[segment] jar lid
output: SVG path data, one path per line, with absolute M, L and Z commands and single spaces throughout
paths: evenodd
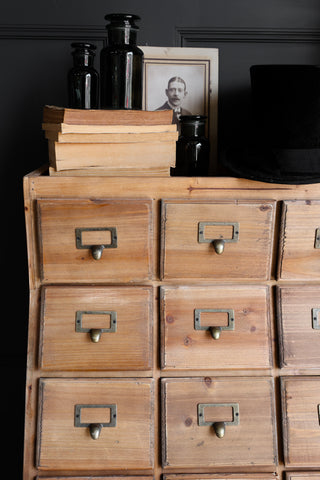
M 193 123 L 191 124 L 198 123 L 204 123 L 207 118 L 207 116 L 203 115 L 181 115 L 179 121 L 185 123 Z
M 78 42 L 73 42 L 72 44 L 71 42 L 71 47 L 78 49 L 93 50 L 95 50 L 97 47 L 94 45 L 90 43 Z
M 112 14 L 108 14 L 104 16 L 105 20 L 107 20 L 111 22 L 112 27 L 117 26 L 130 26 L 137 29 L 140 27 L 136 26 L 134 22 L 140 20 L 139 16 L 132 14 L 114 13 Z M 107 29 L 108 27 L 110 25 L 107 25 Z

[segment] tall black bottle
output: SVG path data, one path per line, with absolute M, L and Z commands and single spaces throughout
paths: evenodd
M 101 93 L 101 100 L 100 104 L 102 109 L 136 109 L 138 110 L 142 108 L 142 86 L 143 64 L 143 51 L 136 46 L 137 30 L 140 28 L 134 23 L 141 18 L 131 14 L 110 14 L 105 16 L 105 19 L 111 22 L 107 26 L 107 45 L 101 50 L 100 59 Z
M 72 53 L 73 57 L 73 66 L 68 73 L 68 102 L 70 108 L 89 109 L 95 109 L 99 108 L 99 75 L 93 66 L 96 46 L 89 43 L 81 43 L 76 42 L 71 44 L 74 49 Z

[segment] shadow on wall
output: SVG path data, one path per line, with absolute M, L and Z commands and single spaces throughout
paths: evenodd
M 221 89 L 219 99 L 218 122 L 218 134 L 219 156 L 224 156 L 226 149 L 232 146 L 238 146 L 246 142 L 247 138 L 250 136 L 251 114 L 252 105 L 251 102 L 251 92 L 249 84 L 240 87 L 231 89 Z
M 18 325 L 15 332 L 15 339 L 14 343 L 4 342 L 0 354 L 0 359 L 10 357 L 19 360 L 22 355 L 25 363 L 28 300 L 28 269 L 26 249 L 23 195 L 23 176 L 33 170 L 48 162 L 47 144 L 41 127 L 43 106 L 46 103 L 66 104 L 66 71 L 69 66 L 69 59 L 64 46 L 58 42 L 10 41 L 3 40 L 3 60 L 6 65 L 6 75 L 0 76 L 0 90 L 3 94 L 1 102 L 1 123 L 0 136 L 1 150 L 0 175 L 3 180 L 1 189 L 2 203 L 2 227 L 5 234 L 1 236 L 0 248 L 3 253 L 1 257 L 1 267 L 6 279 L 2 289 L 3 298 L 9 299 L 14 291 L 14 309 L 11 301 L 7 308 L 9 316 Z M 4 322 L 3 328 L 4 339 L 9 337 L 13 322 Z
M 25 390 L 25 379 L 29 301 L 28 278 L 28 267 L 24 211 L 23 186 L 23 176 L 47 162 L 47 144 L 41 129 L 42 112 L 44 95 L 40 95 L 36 85 L 32 84 L 26 95 L 15 99 L 15 107 L 9 110 L 0 132 L 0 138 L 2 150 L 0 169 L 2 181 L 1 196 L 2 211 L 1 216 L 2 232 L 0 244 L 1 256 L 1 269 L 4 280 L 1 290 L 2 298 L 2 317 L 1 334 L 2 340 L 0 354 L 0 373 L 5 394 L 1 396 L 0 407 L 1 412 L 10 412 L 10 415 L 4 413 L 2 426 L 6 436 L 4 457 L 9 465 L 12 478 L 22 478 L 24 422 Z

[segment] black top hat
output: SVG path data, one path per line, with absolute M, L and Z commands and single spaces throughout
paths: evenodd
M 320 182 L 320 67 L 311 65 L 255 65 L 250 68 L 253 122 L 253 138 L 250 145 L 243 148 L 232 148 L 227 152 L 224 164 L 234 175 L 261 181 L 277 183 L 302 184 Z

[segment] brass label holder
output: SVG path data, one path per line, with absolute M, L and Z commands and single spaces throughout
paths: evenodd
M 75 324 L 75 331 L 79 333 L 89 333 L 92 342 L 96 343 L 100 341 L 101 335 L 103 333 L 112 333 L 116 332 L 117 328 L 117 311 L 76 311 Z M 89 328 L 83 327 L 83 315 L 110 315 L 110 328 Z
M 82 241 L 82 233 L 84 232 L 109 231 L 111 235 L 111 239 L 110 243 L 100 245 L 104 248 L 117 248 L 117 232 L 115 227 L 99 227 L 93 228 L 95 227 L 91 228 L 76 228 L 75 230 L 76 244 L 76 248 L 79 249 L 91 249 L 96 245 L 90 244 L 83 244 Z
M 75 228 L 76 246 L 77 249 L 84 249 L 91 250 L 91 253 L 94 260 L 100 260 L 102 256 L 104 249 L 117 248 L 117 231 L 115 227 L 99 227 L 95 228 Z M 93 232 L 100 231 L 108 231 L 111 235 L 111 239 L 110 243 L 102 244 L 83 244 L 82 239 L 82 233 L 85 232 L 89 232 L 89 231 Z
M 78 428 L 88 428 L 92 439 L 96 440 L 99 438 L 102 428 L 116 427 L 117 423 L 117 404 L 76 404 L 74 411 L 74 426 Z M 110 409 L 110 422 L 101 422 L 97 423 L 83 422 L 81 420 L 81 409 L 89 409 L 92 408 Z
M 206 330 L 211 332 L 212 336 L 215 340 L 220 338 L 221 331 L 226 330 L 235 330 L 235 317 L 233 309 L 194 309 L 194 330 Z M 225 326 L 207 326 L 201 325 L 201 313 L 227 313 L 228 319 L 228 324 Z
M 212 244 L 215 252 L 219 255 L 223 253 L 225 247 L 225 243 L 231 243 L 239 241 L 239 222 L 213 222 L 210 221 L 206 222 L 198 222 L 198 243 L 208 243 Z M 219 227 L 232 226 L 232 234 L 230 238 L 224 238 L 222 235 L 217 238 L 206 238 L 205 233 L 205 226 L 215 226 Z
M 215 433 L 218 438 L 223 438 L 225 434 L 225 430 L 226 426 L 236 426 L 240 424 L 240 420 L 239 403 L 201 403 L 197 405 L 197 410 L 198 426 L 208 426 L 213 427 Z M 220 421 L 214 422 L 205 420 L 205 409 L 209 407 L 231 407 L 232 411 L 232 421 Z
M 312 328 L 316 330 L 320 330 L 320 325 L 319 318 L 320 308 L 312 308 Z
M 210 238 L 206 238 L 205 235 L 205 227 L 208 226 L 223 226 L 221 227 L 227 226 L 231 226 L 232 228 L 232 234 L 231 238 L 224 238 L 223 240 L 228 243 L 233 242 L 238 242 L 239 240 L 239 223 L 237 222 L 222 222 L 206 221 L 204 222 L 202 221 L 198 223 L 198 239 L 199 243 L 210 243 L 214 241 L 216 239 Z
M 84 409 L 95 408 L 110 409 L 110 422 L 99 422 L 104 427 L 116 427 L 117 421 L 117 404 L 75 404 L 74 419 L 74 426 L 82 428 L 83 427 L 89 427 L 92 423 L 82 422 L 81 419 L 81 410 Z
M 317 228 L 315 232 L 315 237 L 314 248 L 316 249 L 320 249 L 320 228 Z

